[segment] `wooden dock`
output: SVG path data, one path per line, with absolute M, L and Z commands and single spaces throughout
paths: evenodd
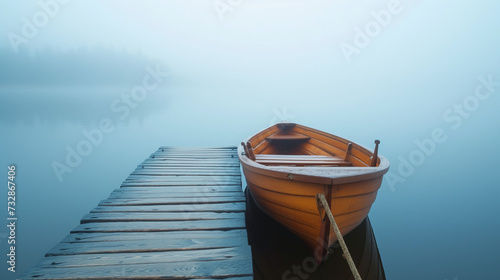
M 236 147 L 196 148 L 161 147 L 139 166 L 108 199 L 104 200 L 81 220 L 81 224 L 57 245 L 49 251 L 39 265 L 24 274 L 21 279 L 210 279 L 245 280 L 253 279 L 252 257 L 245 226 L 245 197 L 242 191 L 240 170 Z

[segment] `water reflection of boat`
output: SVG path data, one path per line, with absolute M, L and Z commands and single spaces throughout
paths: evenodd
M 328 219 L 321 219 L 315 196 L 319 193 L 324 194 L 331 208 L 342 235 L 347 234 L 362 223 L 367 216 L 381 184 L 383 175 L 388 171 L 389 163 L 384 157 L 378 155 L 378 140 L 374 152 L 343 138 L 304 126 L 292 123 L 279 123 L 268 128 L 251 137 L 239 148 L 238 153 L 247 184 L 259 208 L 275 220 L 299 237 L 312 249 L 323 248 L 322 255 L 327 251 L 323 250 L 337 241 L 335 234 L 331 232 Z
M 354 279 L 346 261 L 342 256 L 342 250 L 334 244 L 330 249 L 330 254 L 321 265 L 317 264 L 308 246 L 299 238 L 264 213 L 257 207 L 251 194 L 247 189 L 246 193 L 247 198 L 246 222 L 248 233 L 249 241 L 252 246 L 252 250 L 255 280 L 272 280 L 276 279 L 295 280 L 299 279 L 318 280 L 326 279 L 345 280 Z M 363 280 L 385 280 L 385 274 L 375 238 L 368 216 L 363 222 L 344 237 L 354 261 Z

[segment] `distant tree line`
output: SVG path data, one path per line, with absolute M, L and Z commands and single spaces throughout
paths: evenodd
M 118 86 L 139 83 L 144 75 L 146 66 L 154 67 L 158 64 L 165 65 L 159 61 L 147 57 L 141 54 L 132 54 L 126 51 L 119 51 L 103 48 L 80 48 L 67 51 L 61 51 L 45 50 L 32 53 L 25 51 L 16 52 L 5 49 L 0 49 L 0 86 Z

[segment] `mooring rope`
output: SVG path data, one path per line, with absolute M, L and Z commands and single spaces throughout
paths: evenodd
M 345 257 L 347 261 L 355 280 L 362 280 L 362 279 L 350 254 L 346 244 L 335 221 L 335 220 L 328 204 L 323 194 L 320 193 L 316 195 L 317 200 L 322 204 L 317 204 L 322 206 L 326 213 L 330 221 L 332 227 L 336 235 Z M 321 210 L 320 213 L 321 216 Z

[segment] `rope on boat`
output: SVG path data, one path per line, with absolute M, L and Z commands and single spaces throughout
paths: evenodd
M 362 279 L 350 254 L 346 244 L 335 220 L 328 204 L 323 194 L 319 193 L 316 197 L 318 201 L 318 205 L 321 205 L 330 221 L 332 227 L 336 235 L 345 257 L 347 261 L 355 280 L 362 280 Z M 321 210 L 320 213 L 321 216 Z

